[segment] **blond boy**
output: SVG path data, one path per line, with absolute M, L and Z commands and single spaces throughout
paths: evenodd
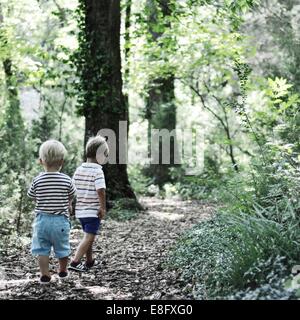
M 58 274 L 60 278 L 64 278 L 68 276 L 67 269 L 68 257 L 70 253 L 69 235 L 70 231 L 69 212 L 70 204 L 76 190 L 71 178 L 60 172 L 67 152 L 65 148 L 61 142 L 54 140 L 48 140 L 41 145 L 39 152 L 39 158 L 40 164 L 44 167 L 44 171 L 34 178 L 32 183 L 28 191 L 28 196 L 35 200 L 35 213 L 36 215 L 33 226 L 32 249 L 31 247 L 32 254 L 38 256 L 39 265 L 41 274 L 40 281 L 43 285 L 51 282 L 51 277 L 49 271 L 49 258 L 52 247 L 59 264 Z

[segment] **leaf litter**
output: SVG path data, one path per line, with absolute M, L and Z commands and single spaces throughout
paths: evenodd
M 12 255 L 7 254 L 1 258 L 0 269 L 0 299 L 37 300 L 116 300 L 145 299 L 150 300 L 169 299 L 173 300 L 190 298 L 182 287 L 179 272 L 164 269 L 163 264 L 171 247 L 183 232 L 204 219 L 208 219 L 215 209 L 214 205 L 204 202 L 194 200 L 188 201 L 183 201 L 176 199 L 162 199 L 150 197 L 144 197 L 139 200 L 147 210 L 142 212 L 133 220 L 121 222 L 110 219 L 104 221 L 100 235 L 94 247 L 95 257 L 101 263 L 86 273 L 70 272 L 69 277 L 64 280 L 58 279 L 56 261 L 51 257 L 50 264 L 52 279 L 51 284 L 46 286 L 39 283 L 39 271 L 36 260 L 30 255 L 30 245 L 26 245 L 17 255 L 14 250 Z M 82 234 L 80 229 L 73 228 L 71 232 L 71 245 L 73 253 L 81 238 Z

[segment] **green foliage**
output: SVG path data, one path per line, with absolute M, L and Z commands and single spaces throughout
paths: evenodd
M 292 266 L 299 263 L 299 216 L 300 210 L 299 193 L 300 137 L 299 64 L 299 7 L 292 1 L 271 1 L 269 6 L 265 6 L 266 1 L 244 0 L 213 1 L 209 0 L 169 1 L 152 0 L 147 2 L 133 1 L 129 43 L 124 46 L 129 49 L 127 89 L 132 117 L 140 127 L 139 117 L 145 118 L 143 98 L 147 100 L 149 89 L 155 89 L 155 79 L 165 80 L 174 76 L 177 128 L 199 128 L 205 132 L 205 169 L 199 176 L 184 176 L 185 162 L 181 168 L 169 170 L 174 182 L 165 185 L 161 196 L 179 196 L 183 199 L 217 200 L 221 207 L 212 219 L 199 224 L 185 234 L 176 245 L 169 259 L 169 267 L 181 270 L 184 283 L 191 284 L 190 297 L 222 299 L 295 299 L 295 286 L 291 285 L 290 271 Z M 87 29 L 85 21 L 86 1 L 13 1 L 3 0 L 0 7 L 5 21 L 0 21 L 0 140 L 1 157 L 0 178 L 0 254 L 6 254 L 6 246 L 13 246 L 18 251 L 23 240 L 16 235 L 30 233 L 33 203 L 26 198 L 27 188 L 32 178 L 42 169 L 36 162 L 40 143 L 49 138 L 61 139 L 69 151 L 63 170 L 71 176 L 81 159 L 83 124 L 74 116 L 76 109 L 80 115 L 89 114 L 111 91 L 107 77 L 111 72 L 107 64 L 108 56 L 92 48 L 90 40 L 100 41 L 103 35 Z M 40 96 L 39 109 L 30 125 L 23 119 L 19 96 L 22 88 L 33 88 Z M 107 216 L 120 222 L 135 219 L 141 209 L 134 200 L 121 199 L 114 202 Z M 144 177 L 142 166 L 131 166 L 129 170 L 130 180 L 139 195 L 159 195 L 151 179 Z M 230 157 L 232 151 L 240 171 L 234 172 Z M 260 3 L 264 4 L 260 10 L 244 16 Z M 249 24 L 258 31 L 249 39 Z M 10 235 L 16 238 L 15 242 L 10 242 Z M 259 26 L 255 22 L 255 15 L 259 20 Z
M 135 191 L 137 195 L 145 195 L 143 196 L 149 195 L 148 191 L 148 187 L 149 187 L 151 183 L 151 179 L 150 177 L 146 177 L 143 173 L 143 168 L 140 166 L 129 166 L 128 168 L 128 172 L 130 183 Z
M 182 273 L 183 281 L 196 284 L 193 290 L 194 298 L 218 298 L 225 297 L 233 292 L 239 292 L 236 297 L 246 294 L 252 290 L 264 291 L 260 287 L 281 283 L 281 291 L 284 292 L 283 280 L 289 276 L 290 268 L 300 260 L 298 249 L 300 239 L 298 230 L 300 221 L 294 219 L 294 212 L 290 213 L 290 223 L 285 226 L 264 217 L 262 212 L 257 211 L 250 216 L 246 214 L 226 214 L 218 215 L 211 220 L 201 223 L 185 234 L 179 241 L 173 251 L 168 262 L 169 267 L 179 269 Z M 271 291 L 265 290 L 265 296 L 272 295 Z
M 218 188 L 222 177 L 222 173 L 218 172 L 218 168 L 216 163 L 210 158 L 206 158 L 205 161 L 204 171 L 202 174 L 189 176 L 184 174 L 184 165 L 179 169 L 175 168 L 171 169 L 171 175 L 176 182 L 172 185 L 165 185 L 166 194 L 170 196 L 180 195 L 181 199 L 185 200 L 194 199 L 201 200 L 206 199 L 215 200 L 213 195 L 214 190 Z
M 98 43 L 103 40 L 103 36 L 95 30 L 89 30 L 86 21 L 86 14 L 87 12 L 86 1 L 80 0 L 76 12 L 79 32 L 77 36 L 78 42 L 78 47 L 71 57 L 71 61 L 76 69 L 76 73 L 79 80 L 75 83 L 75 87 L 78 96 L 77 101 L 77 111 L 79 115 L 84 115 L 88 113 L 91 108 L 95 108 L 99 105 L 99 101 L 109 94 L 111 89 L 108 82 L 107 76 L 112 72 L 109 63 L 108 64 L 109 58 L 106 53 L 96 49 L 91 43 Z M 116 110 L 112 110 L 110 105 L 106 111 L 118 111 Z
M 24 250 L 28 246 L 30 242 L 30 238 L 27 237 L 23 235 L 21 236 L 15 232 L 12 232 L 8 235 L 3 235 L 1 236 L 0 249 L 0 257 L 5 257 L 15 255 L 19 256 L 20 252 L 20 250 Z
M 291 266 L 300 262 L 299 249 L 300 236 L 299 229 L 299 176 L 297 168 L 299 161 L 298 154 L 297 128 L 293 124 L 298 113 L 298 97 L 290 91 L 291 86 L 283 79 L 277 78 L 263 82 L 265 86 L 264 91 L 267 103 L 259 111 L 255 108 L 245 109 L 246 99 L 244 99 L 239 111 L 245 122 L 247 130 L 254 139 L 260 152 L 252 158 L 249 166 L 239 174 L 221 175 L 214 181 L 219 181 L 219 185 L 209 191 L 214 193 L 223 205 L 222 214 L 218 214 L 213 220 L 199 224 L 179 241 L 170 258 L 169 265 L 182 271 L 183 281 L 195 284 L 191 293 L 195 298 L 260 299 L 292 299 L 296 297 L 295 291 L 286 289 L 285 284 L 290 275 Z M 238 72 L 243 90 L 243 97 L 248 87 L 248 75 L 243 71 Z M 284 130 L 289 127 L 289 134 Z
M 263 283 L 254 289 L 250 287 L 245 290 L 238 291 L 232 295 L 227 296 L 226 299 L 233 300 L 293 300 L 297 298 L 297 294 L 293 288 L 289 288 L 286 286 L 287 280 L 287 276 L 289 272 L 284 261 L 286 259 L 283 257 L 276 257 L 274 258 L 270 258 L 257 263 L 254 267 L 247 272 L 247 275 L 251 274 L 255 278 L 257 274 L 257 270 L 264 270 L 263 272 L 265 275 L 266 283 Z
M 219 219 L 211 219 L 213 220 L 206 221 L 195 227 L 182 236 L 173 250 L 170 258 L 167 263 L 168 267 L 174 269 L 178 269 L 185 283 L 197 283 L 197 292 L 193 294 L 199 298 L 209 298 L 212 294 L 209 290 L 213 291 L 220 289 L 215 287 L 219 280 L 219 275 L 226 270 L 228 263 L 228 256 L 223 251 L 225 247 L 223 243 L 230 240 L 231 236 L 227 231 L 227 227 L 222 224 Z
M 298 147 L 296 143 L 297 129 L 290 125 L 294 120 L 298 107 L 298 99 L 290 90 L 291 86 L 284 80 L 278 78 L 274 80 L 268 80 L 265 91 L 267 102 L 265 108 L 256 113 L 252 108 L 248 114 L 246 109 L 241 110 L 248 124 L 249 133 L 256 136 L 254 140 L 258 145 L 260 151 L 251 160 L 249 165 L 240 174 L 219 175 L 219 186 L 212 190 L 218 197 L 223 206 L 219 213 L 213 220 L 199 224 L 179 241 L 170 259 L 169 265 L 182 270 L 183 277 L 186 282 L 196 283 L 193 292 L 194 297 L 202 298 L 255 299 L 292 299 L 296 297 L 295 291 L 286 289 L 285 284 L 290 275 L 291 267 L 300 261 L 299 249 L 300 239 L 299 198 Z M 290 128 L 289 135 L 277 127 Z M 263 114 L 264 112 L 275 116 L 271 119 Z M 289 142 L 294 140 L 295 144 Z
M 1 186 L 0 189 L 1 217 L 0 221 L 1 229 L 1 234 L 8 234 L 13 231 L 27 231 L 30 227 L 31 224 L 30 211 L 33 207 L 31 202 L 27 197 L 27 188 L 29 184 L 30 174 L 36 171 L 36 164 L 33 155 L 34 145 L 25 135 L 25 139 L 13 142 L 13 147 L 7 148 L 7 152 L 3 152 L 1 155 L 3 160 L 5 161 L 1 167 L 0 182 Z
M 142 208 L 141 207 L 137 202 L 135 199 L 121 198 L 119 199 L 114 201 L 113 204 L 112 208 L 108 211 L 108 217 L 115 220 L 120 221 L 124 221 L 131 220 L 137 217 Z
M 43 110 L 41 115 L 36 119 L 32 120 L 31 134 L 33 138 L 36 138 L 36 142 L 38 146 L 39 145 L 45 141 L 53 137 L 53 133 L 55 129 L 57 124 L 56 123 L 55 114 L 53 109 L 50 105 L 46 105 Z M 38 157 L 38 151 L 34 154 Z
M 34 204 L 27 197 L 27 189 L 32 180 L 42 169 L 38 164 L 38 150 L 41 143 L 50 138 L 61 139 L 69 151 L 72 162 L 66 161 L 64 170 L 72 175 L 74 168 L 80 162 L 80 151 L 82 142 L 78 136 L 80 125 L 75 126 L 73 119 L 69 121 L 74 112 L 71 83 L 76 79 L 69 63 L 69 57 L 76 43 L 74 34 L 75 24 L 71 21 L 72 17 L 71 11 L 72 3 L 65 1 L 60 1 L 60 15 L 52 15 L 52 11 L 55 11 L 56 3 L 42 2 L 24 0 L 16 2 L 3 0 L 1 4 L 1 12 L 3 19 L 0 23 L 0 68 L 1 74 L 0 81 L 3 81 L 3 106 L 1 106 L 0 129 L 1 164 L 0 172 L 1 234 L 8 234 L 14 232 L 25 233 L 30 231 L 33 217 L 32 211 Z M 37 92 L 39 96 L 39 111 L 32 105 L 26 107 L 26 119 L 22 107 L 22 92 L 24 88 Z M 73 122 L 68 125 L 68 130 L 64 130 L 64 123 Z M 28 115 L 33 120 L 30 124 L 27 118 Z

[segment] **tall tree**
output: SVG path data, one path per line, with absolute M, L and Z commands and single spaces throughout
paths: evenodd
M 128 80 L 127 79 L 129 75 L 129 65 L 130 45 L 130 36 L 131 18 L 132 0 L 126 0 L 125 5 L 125 36 L 124 34 L 125 42 L 125 62 L 126 62 L 124 75 L 126 80 Z
M 150 141 L 151 129 L 166 129 L 170 131 L 176 129 L 176 110 L 174 88 L 174 74 L 170 73 L 163 77 L 159 77 L 151 80 L 149 84 L 148 97 L 146 103 L 146 118 L 148 121 L 148 136 Z M 164 28 L 170 28 L 170 24 L 166 18 L 164 23 L 164 19 L 171 15 L 170 0 L 163 0 L 159 1 L 155 0 L 147 0 L 146 5 L 146 10 L 148 14 L 148 19 L 149 33 L 152 35 L 150 41 L 157 42 L 162 35 Z M 169 171 L 170 167 L 174 166 L 174 152 L 176 140 L 176 135 L 173 140 L 170 141 L 170 164 L 151 164 L 148 170 L 145 171 L 155 180 L 153 182 L 161 188 L 165 183 L 170 181 L 171 179 Z M 159 154 L 160 162 L 162 158 L 162 147 L 160 144 Z M 158 27 L 159 23 L 163 26 Z
M 19 187 L 16 205 L 17 212 L 16 213 L 15 220 L 17 231 L 19 231 L 24 204 L 24 198 L 26 194 L 26 183 L 24 178 L 26 174 L 28 157 L 25 140 L 26 132 L 23 118 L 21 112 L 16 71 L 14 67 L 12 57 L 11 44 L 4 25 L 4 20 L 1 3 L 0 6 L 0 49 L 4 50 L 4 54 L 1 54 L 1 61 L 5 77 L 6 93 L 7 100 L 5 104 L 4 114 L 0 128 L 0 138 L 1 160 L 3 165 L 0 171 L 0 184 L 2 179 L 10 182 L 11 193 L 16 191 L 16 184 Z M 16 176 L 10 180 L 11 174 L 12 171 Z
M 129 59 L 130 55 L 130 38 L 131 18 L 132 0 L 126 0 L 125 3 L 125 36 L 124 34 L 125 46 L 124 54 L 125 62 L 125 66 L 123 76 L 124 81 L 125 85 L 126 86 L 128 82 L 130 70 L 130 63 Z M 129 107 L 129 98 L 128 93 L 127 91 L 124 95 L 124 99 L 126 106 L 127 110 Z M 129 111 L 127 117 L 129 123 Z M 129 126 L 127 126 L 127 134 L 128 132 Z
M 80 78 L 79 91 L 79 113 L 85 116 L 85 144 L 90 136 L 94 136 L 102 129 L 110 129 L 114 131 L 116 135 L 116 146 L 112 141 L 108 140 L 112 150 L 115 146 L 117 164 L 107 164 L 104 169 L 107 178 L 108 192 L 109 199 L 115 199 L 124 197 L 135 198 L 135 195 L 129 183 L 126 164 L 120 164 L 119 150 L 127 143 L 127 139 L 121 135 L 121 145 L 119 146 L 120 139 L 119 134 L 119 121 L 128 121 L 128 109 L 122 91 L 121 59 L 120 52 L 120 28 L 121 12 L 119 0 L 79 0 L 79 25 L 80 29 L 79 38 L 79 49 L 75 56 L 79 78 Z
M 1 43 L 0 48 L 5 51 L 2 57 L 2 65 L 5 77 L 6 91 L 7 100 L 2 127 L 2 131 L 0 142 L 3 149 L 6 149 L 6 155 L 12 157 L 19 154 L 15 162 L 12 166 L 18 168 L 23 159 L 22 155 L 23 155 L 22 149 L 24 140 L 24 122 L 21 114 L 19 97 L 18 93 L 17 80 L 12 60 L 9 39 L 6 33 L 6 30 L 4 25 L 4 21 L 1 4 L 0 5 L 0 39 Z

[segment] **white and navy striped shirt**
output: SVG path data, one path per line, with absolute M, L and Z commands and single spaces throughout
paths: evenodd
M 77 193 L 77 198 L 76 203 L 75 214 L 77 218 L 94 217 L 98 217 L 98 212 L 100 208 L 100 204 L 98 195 L 97 190 L 106 188 L 105 179 L 103 171 L 101 165 L 94 163 L 84 163 L 76 169 L 73 179 L 76 187 Z
M 69 211 L 69 199 L 75 194 L 76 190 L 72 180 L 69 176 L 59 172 L 43 172 L 33 179 L 33 181 L 28 191 L 28 196 L 35 199 L 36 203 L 35 212 L 37 213 L 42 212 L 52 214 L 63 214 L 68 215 Z

